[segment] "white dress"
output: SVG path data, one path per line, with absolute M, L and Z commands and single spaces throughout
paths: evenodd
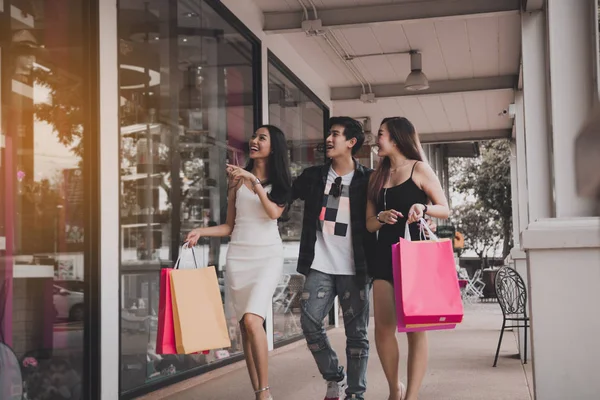
M 258 196 L 243 183 L 237 190 L 236 197 L 236 218 L 226 258 L 225 278 L 238 321 L 247 313 L 255 314 L 265 318 L 275 290 L 280 280 L 283 269 L 283 247 L 276 220 L 269 218 Z M 272 187 L 268 186 L 264 188 L 268 193 Z

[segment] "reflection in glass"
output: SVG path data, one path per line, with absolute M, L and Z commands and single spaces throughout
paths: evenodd
M 83 100 L 89 80 L 85 78 L 84 56 L 90 44 L 86 42 L 81 1 L 5 1 L 0 13 L 4 41 L 0 42 L 1 121 L 0 134 L 0 301 L 0 399 L 35 399 L 58 398 L 82 400 L 84 320 L 86 316 L 84 305 L 84 227 L 83 136 L 90 132 Z M 6 364 L 7 354 L 14 354 L 16 365 Z
M 233 28 L 208 5 L 200 0 L 151 2 L 135 0 L 119 3 L 119 49 L 121 126 L 120 130 L 121 150 L 121 211 L 121 391 L 129 391 L 152 381 L 231 357 L 242 350 L 238 325 L 224 287 L 225 257 L 228 239 L 204 238 L 196 252 L 199 264 L 216 265 L 232 342 L 232 348 L 195 355 L 162 355 L 155 352 L 157 325 L 160 269 L 172 265 L 188 232 L 195 227 L 225 223 L 227 204 L 226 162 L 245 163 L 245 144 L 254 130 L 253 57 L 257 50 L 257 44 L 248 40 Z
M 324 108 L 310 99 L 304 91 L 288 78 L 288 73 L 284 73 L 271 59 L 268 66 L 269 79 L 269 120 L 271 124 L 278 126 L 284 131 L 288 140 L 288 147 L 290 152 L 291 172 L 293 180 L 300 175 L 305 168 L 324 163 Z M 302 223 L 304 202 L 296 201 L 291 206 L 288 213 L 289 220 L 281 221 L 279 225 L 281 237 L 284 243 L 284 271 L 273 298 L 274 340 L 276 342 L 296 337 L 302 334 L 300 323 L 300 297 L 304 282 L 304 276 L 296 272 Z

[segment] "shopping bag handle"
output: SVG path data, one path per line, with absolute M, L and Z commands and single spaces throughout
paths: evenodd
M 408 241 L 412 241 L 410 232 L 409 225 L 408 223 L 405 223 L 405 228 L 404 239 Z
M 424 239 L 425 233 L 424 235 L 425 231 L 428 235 L 428 239 L 434 241 L 439 241 L 439 238 L 433 232 L 429 227 L 425 219 L 424 218 L 420 218 L 419 223 L 421 238 Z
M 423 241 L 425 238 L 425 232 L 427 232 L 429 240 L 435 241 L 439 241 L 439 239 L 433 232 L 429 227 L 425 219 L 421 218 L 419 221 L 420 237 Z M 406 222 L 405 227 L 404 239 L 408 241 L 412 241 L 409 227 L 410 225 Z
M 186 241 L 182 246 L 182 250 L 179 254 L 173 269 L 178 269 L 180 264 L 181 258 L 181 256 L 183 252 L 186 248 L 191 250 L 193 259 L 194 261 L 195 268 L 198 268 L 198 266 L 193 246 L 190 246 L 189 242 Z

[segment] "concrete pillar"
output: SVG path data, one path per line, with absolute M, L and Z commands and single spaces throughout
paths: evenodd
M 519 191 L 518 178 L 519 170 L 518 172 L 517 152 L 516 143 L 513 139 L 511 143 L 510 170 L 511 174 L 511 187 L 512 209 L 513 233 L 513 239 L 514 247 L 520 248 L 520 233 L 519 224 L 520 220 L 519 215 Z
M 527 166 L 525 142 L 525 133 L 523 99 L 523 91 L 518 91 L 515 96 L 515 102 L 516 110 L 515 121 L 514 140 L 511 146 L 511 183 L 513 214 L 513 234 L 514 246 L 510 254 L 511 266 L 523 277 L 526 287 L 528 286 L 528 272 L 526 254 L 522 249 L 521 238 L 521 234 L 527 227 L 529 222 L 528 207 L 527 170 Z M 523 328 L 520 328 L 517 335 L 521 358 L 524 362 L 524 338 L 525 332 Z M 531 360 L 531 351 L 528 357 Z
M 436 170 L 436 166 L 435 149 L 435 145 L 429 145 L 428 148 L 428 161 L 431 167 L 434 171 Z
M 528 207 L 529 221 L 534 221 L 540 218 L 553 217 L 553 201 L 551 181 L 551 155 L 549 118 L 547 107 L 547 97 L 549 93 L 547 89 L 546 40 L 546 21 L 544 11 L 522 13 L 523 96 L 524 106 L 525 146 L 527 165 Z
M 536 399 L 596 399 L 600 390 L 600 381 L 597 377 L 600 366 L 600 347 L 597 340 L 600 335 L 600 320 L 596 317 L 600 296 L 600 219 L 588 217 L 593 214 L 593 203 L 577 198 L 575 187 L 575 163 L 574 153 L 576 137 L 591 109 L 596 89 L 593 66 L 597 55 L 592 39 L 597 29 L 595 1 L 577 1 L 547 0 L 548 40 L 535 46 L 523 46 L 523 56 L 539 53 L 547 46 L 549 54 L 549 87 L 545 101 L 551 113 L 550 151 L 545 147 L 534 147 L 530 153 L 530 135 L 537 141 L 536 131 L 531 131 L 528 123 L 531 111 L 528 95 L 527 76 L 524 74 L 527 160 L 529 199 L 540 184 L 532 179 L 532 162 L 533 151 L 550 155 L 555 210 L 551 214 L 560 218 L 540 218 L 540 213 L 533 214 L 536 207 L 530 202 L 530 224 L 523 233 L 521 244 L 527 255 L 529 305 L 532 321 L 532 334 L 534 389 Z M 523 16 L 523 44 L 533 35 L 531 27 L 540 23 L 535 16 Z
M 547 9 L 549 29 L 550 90 L 553 152 L 555 204 L 557 217 L 591 216 L 595 207 L 593 200 L 579 197 L 576 190 L 575 165 L 575 139 L 590 116 L 598 89 L 595 80 L 595 61 L 597 57 L 595 49 L 593 32 L 597 29 L 597 25 L 593 25 L 595 15 L 591 1 L 566 2 L 562 0 L 549 0 Z
M 452 207 L 451 198 L 450 200 L 449 177 L 449 165 L 447 145 L 443 145 L 444 151 L 443 158 L 442 163 L 443 161 L 442 173 L 443 171 L 443 176 L 442 185 L 450 208 Z
M 529 301 L 531 312 L 534 386 L 535 398 L 539 400 L 568 399 L 597 399 L 600 392 L 600 380 L 597 375 L 600 370 L 600 347 L 597 342 L 600 335 L 600 320 L 597 316 L 600 299 L 600 218 L 554 218 L 540 220 L 531 224 L 522 236 L 523 245 L 527 252 L 529 275 Z
M 443 184 L 444 180 L 444 166 L 443 168 L 444 162 L 444 150 L 443 145 L 438 145 L 437 148 L 437 155 L 436 153 L 437 160 L 436 164 L 437 168 L 436 172 L 441 183 Z
M 516 133 L 515 143 L 517 170 L 518 214 L 518 220 L 514 220 L 514 229 L 517 229 L 519 236 L 526 228 L 529 222 L 529 198 L 527 180 L 527 160 L 526 155 L 525 132 L 524 100 L 523 91 L 518 91 L 515 96 L 516 113 L 515 118 L 515 135 Z
M 101 347 L 101 376 L 100 380 L 101 392 L 100 400 L 113 400 L 119 398 L 119 373 L 120 359 L 119 342 L 120 336 L 119 327 L 120 321 L 119 302 L 120 254 L 119 221 L 120 199 L 119 194 L 120 163 L 119 112 L 118 62 L 117 9 L 115 3 L 107 2 L 99 2 L 98 16 L 99 20 L 99 49 L 103 55 L 99 59 L 99 99 L 100 199 L 100 260 L 100 264 L 96 267 L 101 269 L 100 279 Z

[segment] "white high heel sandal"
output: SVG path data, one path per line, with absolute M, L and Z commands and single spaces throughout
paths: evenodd
M 258 395 L 263 392 L 266 391 L 270 390 L 270 387 L 268 386 L 264 388 L 262 388 L 260 389 L 255 391 L 255 395 Z M 273 400 L 273 398 L 270 393 L 269 396 L 266 400 Z

